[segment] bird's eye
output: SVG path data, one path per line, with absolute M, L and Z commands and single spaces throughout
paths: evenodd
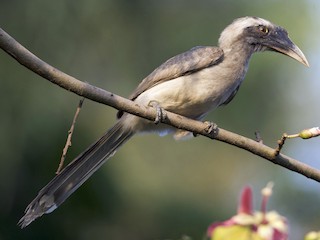
M 262 25 L 258 26 L 258 28 L 261 33 L 268 34 L 269 33 L 269 29 L 265 26 Z

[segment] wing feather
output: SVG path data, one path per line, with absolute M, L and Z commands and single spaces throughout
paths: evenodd
M 156 85 L 173 79 L 182 76 L 187 75 L 205 68 L 213 65 L 217 64 L 222 61 L 223 57 L 223 50 L 218 47 L 206 46 L 197 46 L 185 52 L 175 56 L 169 59 L 157 68 L 141 82 L 138 86 L 129 97 L 130 101 L 136 99 L 140 94 Z M 123 112 L 119 111 L 116 117 L 120 118 L 123 114 Z

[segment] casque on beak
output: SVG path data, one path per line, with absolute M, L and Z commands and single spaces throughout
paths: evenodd
M 294 59 L 308 67 L 309 67 L 309 64 L 305 56 L 298 46 L 293 43 L 288 36 L 288 35 L 287 31 L 280 27 L 276 27 L 275 29 L 271 31 L 269 35 L 264 39 L 263 44 L 263 45 L 267 46 L 269 50 L 277 51 L 278 52 L 286 55 Z

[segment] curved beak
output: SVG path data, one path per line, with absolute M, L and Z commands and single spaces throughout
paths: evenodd
M 298 46 L 293 43 L 288 36 L 288 34 L 286 30 L 280 27 L 277 27 L 272 31 L 264 41 L 264 45 L 268 47 L 269 50 L 277 51 L 278 52 L 288 56 L 294 59 L 308 67 L 309 67 L 309 64 L 305 56 Z

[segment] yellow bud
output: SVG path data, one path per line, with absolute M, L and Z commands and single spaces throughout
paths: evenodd
M 303 130 L 299 133 L 299 137 L 301 137 L 303 139 L 310 139 L 308 138 L 316 137 L 320 135 L 320 129 L 319 127 L 316 127 L 312 128 Z

